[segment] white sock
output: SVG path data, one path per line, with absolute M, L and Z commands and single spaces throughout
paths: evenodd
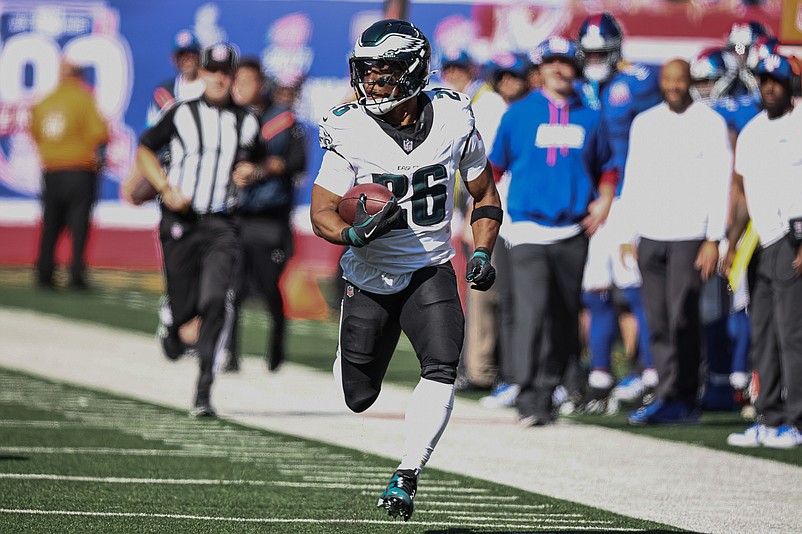
M 335 382 L 335 387 L 338 392 L 343 403 L 345 403 L 345 396 L 343 383 L 342 376 L 342 362 L 339 347 L 337 349 L 336 358 L 333 364 L 333 368 L 332 369 Z
M 406 437 L 401 462 L 398 469 L 423 470 L 448 423 L 454 402 L 454 384 L 445 384 L 422 378 L 414 390 L 406 412 L 405 423 Z

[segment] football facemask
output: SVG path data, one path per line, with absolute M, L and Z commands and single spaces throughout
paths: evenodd
M 692 83 L 690 91 L 694 100 L 706 103 L 715 101 L 729 93 L 737 79 L 737 71 L 729 68 L 723 51 L 716 48 L 704 50 L 691 61 L 690 68 Z
M 402 103 L 419 94 L 428 81 L 431 50 L 429 43 L 420 31 L 413 25 L 404 21 L 386 20 L 377 22 L 362 33 L 357 42 L 349 62 L 351 73 L 351 83 L 355 90 L 359 104 L 373 114 L 384 115 Z M 391 86 L 393 90 L 388 93 L 383 89 L 387 86 Z M 376 87 L 382 90 L 376 92 Z
M 582 72 L 586 79 L 597 82 L 604 82 L 616 72 L 622 56 L 621 52 L 623 40 L 623 33 L 618 23 L 613 16 L 608 13 L 604 13 L 586 18 L 580 27 L 577 43 L 579 49 L 578 58 L 582 66 Z

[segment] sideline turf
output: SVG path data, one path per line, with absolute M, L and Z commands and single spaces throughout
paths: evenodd
M 305 533 L 354 532 L 443 532 L 668 531 L 667 527 L 500 485 L 431 469 L 426 470 L 416 501 L 416 511 L 411 522 L 392 521 L 374 505 L 394 466 L 394 461 L 356 451 L 244 426 L 223 420 L 194 420 L 181 411 L 0 369 L 0 532 L 260 532 Z
M 88 293 L 63 290 L 55 292 L 32 288 L 29 271 L 18 269 L 0 269 L 0 306 L 16 307 L 148 333 L 156 332 L 159 291 L 153 289 L 152 275 L 131 274 L 109 271 L 94 271 L 91 280 L 96 288 Z M 743 431 L 749 424 L 736 413 L 704 413 L 701 426 L 685 427 L 631 427 L 626 424 L 627 411 L 623 410 L 616 416 L 589 415 L 572 416 L 565 418 L 583 424 L 592 424 L 653 437 L 694 444 L 714 449 L 802 466 L 802 448 L 787 451 L 762 448 L 746 449 L 726 446 L 726 437 L 729 433 Z M 288 359 L 324 372 L 330 372 L 337 340 L 337 324 L 334 320 L 324 321 L 296 321 L 288 321 Z M 268 326 L 265 311 L 250 304 L 243 315 L 242 346 L 245 354 L 263 354 Z M 398 350 L 392 361 L 386 377 L 387 382 L 413 387 L 416 383 L 419 369 L 417 360 L 403 334 Z M 469 392 L 463 396 L 476 400 L 485 393 Z

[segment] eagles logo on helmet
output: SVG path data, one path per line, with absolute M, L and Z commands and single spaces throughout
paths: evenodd
M 428 81 L 430 74 L 431 47 L 427 39 L 419 29 L 407 21 L 387 19 L 375 23 L 365 30 L 357 40 L 349 63 L 351 75 L 351 84 L 354 88 L 358 99 L 358 103 L 374 114 L 384 115 L 400 104 L 419 94 Z M 374 92 L 373 85 L 383 88 L 388 85 L 392 87 L 392 91 L 387 95 L 381 95 Z

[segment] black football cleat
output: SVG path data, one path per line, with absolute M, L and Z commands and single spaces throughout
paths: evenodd
M 401 516 L 406 522 L 410 519 L 414 510 L 414 499 L 417 489 L 417 484 L 419 476 L 419 471 L 415 470 L 397 470 L 386 488 L 381 495 L 377 504 L 377 508 L 383 508 L 388 512 L 389 516 L 395 518 Z

